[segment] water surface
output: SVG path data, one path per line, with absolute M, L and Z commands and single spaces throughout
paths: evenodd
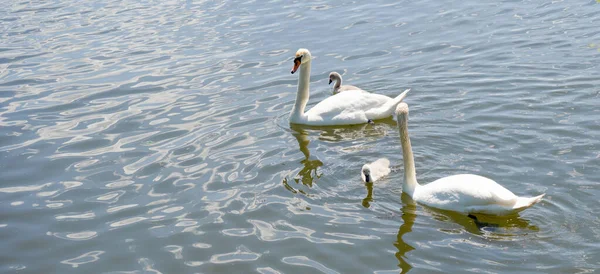
M 6 1 L 0 4 L 0 98 L 0 271 L 4 273 L 339 273 L 524 272 L 559 273 L 590 272 L 600 268 L 600 187 L 600 67 L 600 5 L 595 1 L 377 1 L 368 3 L 213 1 L 54 1 Z M 475 173 L 492 178 L 519 195 L 530 196 L 547 193 L 541 203 L 515 216 L 474 218 L 415 205 L 401 193 L 403 168 L 396 124 L 391 118 L 369 125 L 329 128 L 290 126 L 286 120 L 295 99 L 297 76 L 289 74 L 295 50 L 308 47 L 313 56 L 310 106 L 332 94 L 326 78 L 330 71 L 340 71 L 347 83 L 393 97 L 406 88 L 413 88 L 405 101 L 411 106 L 409 127 L 420 183 L 459 173 Z M 381 157 L 389 158 L 394 171 L 383 181 L 365 186 L 360 181 L 360 166 Z

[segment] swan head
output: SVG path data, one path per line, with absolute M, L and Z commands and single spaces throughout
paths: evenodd
M 408 116 L 409 110 L 408 104 L 404 102 L 402 102 L 397 105 L 395 112 L 397 119 L 399 122 L 403 120 L 406 120 Z
M 362 166 L 361 172 L 361 176 L 364 182 L 367 183 L 372 183 L 371 176 L 371 172 L 370 167 L 366 164 Z
M 341 79 L 341 75 L 339 73 L 335 72 L 331 72 L 329 75 L 329 84 L 330 84 L 334 81 L 339 81 Z
M 305 64 L 310 62 L 312 57 L 310 53 L 307 49 L 301 48 L 296 52 L 294 60 L 294 64 L 290 74 L 294 74 L 300 66 L 301 64 Z

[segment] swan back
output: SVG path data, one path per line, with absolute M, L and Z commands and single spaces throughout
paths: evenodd
M 330 84 L 335 81 L 333 89 L 333 94 L 336 94 L 344 91 L 355 90 L 360 90 L 364 92 L 367 92 L 355 86 L 349 85 L 345 85 L 341 84 L 343 83 L 342 77 L 339 73 L 335 72 L 331 72 L 329 75 L 329 84 Z
M 388 175 L 391 171 L 389 167 L 390 163 L 388 159 L 384 158 L 380 158 L 373 162 L 368 164 L 363 165 L 361 172 L 361 177 L 364 183 L 372 183 L 377 181 L 381 178 Z
M 499 215 L 516 213 L 525 209 L 540 201 L 543 194 L 536 197 L 518 197 L 512 192 L 491 179 L 482 176 L 471 174 L 459 174 L 441 178 L 428 184 L 417 187 L 413 195 L 414 200 L 425 205 L 441 209 L 467 213 L 481 213 Z

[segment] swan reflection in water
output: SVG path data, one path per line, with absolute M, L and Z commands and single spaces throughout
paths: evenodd
M 403 222 L 398 231 L 396 240 L 393 245 L 399 250 L 395 254 L 395 255 L 399 262 L 398 266 L 402 269 L 401 273 L 407 273 L 412 267 L 408 262 L 406 256 L 407 253 L 415 249 L 414 247 L 409 244 L 405 241 L 404 237 L 407 233 L 411 232 L 417 215 L 416 212 L 416 205 L 408 195 L 403 192 L 401 196 L 402 206 L 401 210 L 402 214 L 401 217 Z
M 393 244 L 398 250 L 395 255 L 398 261 L 402 273 L 406 273 L 413 268 L 407 256 L 408 253 L 416 249 L 417 243 L 420 240 L 416 238 L 407 239 L 407 235 L 413 231 L 413 226 L 417 216 L 433 219 L 432 221 L 428 221 L 427 229 L 415 232 L 422 235 L 430 232 L 431 228 L 430 224 L 435 223 L 433 220 L 450 223 L 454 223 L 462 226 L 464 230 L 471 234 L 490 240 L 509 241 L 518 240 L 520 236 L 539 231 L 539 228 L 517 214 L 506 216 L 498 216 L 478 214 L 474 215 L 466 215 L 461 213 L 450 211 L 445 211 L 416 204 L 412 198 L 403 192 L 400 199 L 402 206 L 400 209 L 402 223 L 399 228 L 396 239 Z M 362 200 L 362 204 L 365 208 L 369 208 L 374 200 L 374 189 L 372 183 L 367 183 L 365 187 L 367 191 L 366 197 Z M 436 231 L 444 233 L 445 229 L 433 229 Z
M 510 215 L 499 215 L 471 214 L 467 215 L 457 212 L 444 210 L 423 206 L 424 211 L 430 214 L 435 220 L 445 222 L 451 222 L 456 223 L 462 226 L 464 230 L 472 234 L 482 236 L 489 239 L 504 240 L 514 240 L 514 237 L 517 236 L 539 231 L 539 227 L 533 225 L 527 220 L 520 217 L 518 213 Z
M 362 203 L 363 207 L 368 208 L 372 205 L 369 204 L 373 201 L 373 183 L 365 183 L 365 186 L 367 190 L 367 195 L 362 201 Z
M 310 133 L 317 133 L 319 141 L 335 142 L 349 140 L 354 140 L 366 138 L 380 137 L 385 135 L 396 127 L 396 122 L 391 118 L 376 120 L 374 124 L 367 124 L 346 126 L 326 127 L 320 127 L 292 124 L 290 124 L 291 133 L 296 138 L 300 150 L 305 158 L 299 162 L 304 166 L 293 179 L 297 183 L 301 183 L 306 186 L 310 187 L 323 175 L 317 170 L 325 164 L 318 159 L 311 159 L 310 151 L 308 147 L 310 143 L 309 136 Z M 285 187 L 294 192 L 293 188 L 288 183 L 287 177 L 284 181 Z
M 295 125 L 290 125 L 292 130 L 292 134 L 296 139 L 298 143 L 300 150 L 304 156 L 304 159 L 299 162 L 304 166 L 293 179 L 298 183 L 300 182 L 304 185 L 311 187 L 316 180 L 322 175 L 318 173 L 318 168 L 324 165 L 320 160 L 316 159 L 310 159 L 310 151 L 308 148 L 310 141 L 308 137 L 308 132 L 303 126 Z M 293 188 L 288 184 L 287 179 L 284 179 L 284 184 L 288 189 L 293 191 Z

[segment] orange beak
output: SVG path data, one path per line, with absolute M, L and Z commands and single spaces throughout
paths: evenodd
M 291 74 L 294 74 L 300 66 L 301 64 L 301 60 L 299 58 L 295 58 L 297 59 L 294 59 L 294 63 L 293 67 L 291 71 Z

